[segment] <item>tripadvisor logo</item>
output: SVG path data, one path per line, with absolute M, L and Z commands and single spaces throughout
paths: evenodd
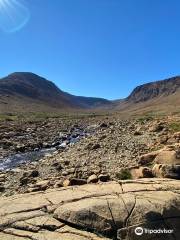
M 149 229 L 140 227 L 136 227 L 138 228 L 135 228 L 135 234 L 139 236 L 143 234 L 171 234 L 175 231 L 174 230 L 170 229 L 164 229 L 166 228 L 162 229 Z
M 141 236 L 145 234 L 171 234 L 175 231 L 174 230 L 170 229 L 159 229 L 161 228 L 157 229 L 149 229 L 140 227 L 136 227 L 134 230 L 134 232 L 137 236 Z M 119 229 L 117 233 L 117 239 L 121 239 L 121 229 Z
M 135 234 L 139 236 L 143 234 L 143 228 L 141 227 L 137 227 L 135 230 Z

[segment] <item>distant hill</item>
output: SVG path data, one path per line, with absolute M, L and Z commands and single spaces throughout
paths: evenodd
M 111 102 L 107 100 L 101 98 L 81 97 L 75 96 L 62 91 L 52 82 L 45 79 L 35 74 L 26 72 L 18 72 L 8 75 L 7 77 L 0 79 L 0 110 L 4 112 L 13 110 L 14 111 L 48 111 L 58 109 L 88 109 L 100 107 L 106 105 L 111 104 Z
M 159 112 L 161 111 L 166 113 L 167 112 L 180 112 L 180 76 L 176 76 L 168 79 L 152 82 L 136 87 L 129 96 L 125 99 L 119 101 L 115 101 L 115 108 L 121 111 L 126 112 L 136 113 L 147 112 Z
M 135 103 L 144 102 L 152 99 L 158 97 L 166 97 L 180 91 L 180 77 L 177 76 L 169 79 L 153 82 L 142 85 L 135 88 L 132 92 L 127 99 L 127 101 Z

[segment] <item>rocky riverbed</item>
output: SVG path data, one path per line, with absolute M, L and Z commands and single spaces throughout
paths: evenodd
M 12 153 L 5 157 L 1 157 L 0 166 L 0 171 L 5 171 L 13 169 L 26 163 L 31 163 L 35 161 L 37 161 L 45 157 L 53 155 L 59 152 L 64 150 L 69 147 L 72 146 L 77 143 L 83 138 L 85 138 L 91 135 L 95 132 L 94 126 L 90 126 L 87 128 L 81 128 L 76 125 L 74 127 L 70 129 L 71 130 L 66 133 L 61 132 L 55 137 L 54 141 L 50 143 L 44 142 L 43 141 L 40 145 L 39 142 L 36 147 L 32 146 L 36 148 L 28 149 L 29 145 L 24 144 L 15 148 L 15 153 Z
M 61 119 L 49 119 L 45 121 L 20 123 L 10 122 L 9 128 L 7 128 L 7 123 L 3 123 L 6 128 L 6 134 L 3 132 L 2 136 L 3 142 L 7 141 L 13 143 L 9 150 L 9 157 L 7 157 L 8 149 L 2 145 L 2 159 L 0 163 L 1 170 L 0 179 L 0 194 L 7 196 L 15 193 L 19 193 L 39 191 L 43 189 L 60 187 L 72 185 L 80 185 L 88 183 L 95 183 L 99 181 L 107 182 L 105 181 L 144 177 L 151 177 L 157 175 L 152 171 L 155 164 L 148 160 L 145 165 L 142 160 L 146 154 L 162 149 L 167 146 L 174 144 L 178 144 L 179 140 L 177 133 L 174 133 L 170 127 L 170 122 L 174 121 L 178 122 L 178 119 L 174 120 L 168 118 L 160 119 L 140 119 L 122 120 L 116 115 L 111 116 L 77 119 L 69 119 L 65 121 Z M 22 124 L 21 137 L 19 141 L 17 132 Z M 13 137 L 7 140 L 7 136 L 12 135 L 12 127 L 14 130 Z M 174 149 L 168 150 L 178 152 L 178 146 Z M 16 147 L 21 145 L 21 151 Z M 27 131 L 31 133 L 27 138 Z M 36 147 L 41 144 L 41 147 Z M 29 144 L 30 142 L 35 144 Z

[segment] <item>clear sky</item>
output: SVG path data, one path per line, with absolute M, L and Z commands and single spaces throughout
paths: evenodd
M 33 72 L 55 82 L 61 89 L 77 95 L 105 97 L 103 98 L 115 99 L 127 96 L 134 87 L 143 83 L 155 80 L 163 79 L 180 73 L 180 0 L 0 0 L 0 78 L 12 72 L 23 71 Z

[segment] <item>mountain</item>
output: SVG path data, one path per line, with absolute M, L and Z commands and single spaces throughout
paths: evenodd
M 8 75 L 7 77 L 0 79 L 0 111 L 9 111 L 13 110 L 18 111 L 22 110 L 22 111 L 26 110 L 35 111 L 39 110 L 40 111 L 48 111 L 58 109 L 88 109 L 100 107 L 104 105 L 108 105 L 112 103 L 105 99 L 100 98 L 82 97 L 72 95 L 61 90 L 52 82 L 45 79 L 35 74 L 26 72 L 18 72 Z
M 16 112 L 45 111 L 78 110 L 101 110 L 110 111 L 117 110 L 123 114 L 134 114 L 146 112 L 180 112 L 180 76 L 178 76 L 160 81 L 152 82 L 136 87 L 128 97 L 124 99 L 112 101 L 100 98 L 96 98 L 76 96 L 72 95 L 61 90 L 52 82 L 35 74 L 26 72 L 19 72 L 8 75 L 7 77 L 0 79 L 0 112 Z
M 174 94 L 178 91 L 180 91 L 180 77 L 178 76 L 176 77 L 171 78 L 164 80 L 158 81 L 149 83 L 136 87 L 132 92 L 127 99 L 127 101 L 135 103 L 144 102 L 150 100 L 154 98 L 161 97 L 166 97 L 170 95 Z
M 176 76 L 168 79 L 152 82 L 136 87 L 129 96 L 125 99 L 117 101 L 115 101 L 115 108 L 121 111 L 126 112 L 136 113 L 147 112 L 180 112 L 180 76 Z

